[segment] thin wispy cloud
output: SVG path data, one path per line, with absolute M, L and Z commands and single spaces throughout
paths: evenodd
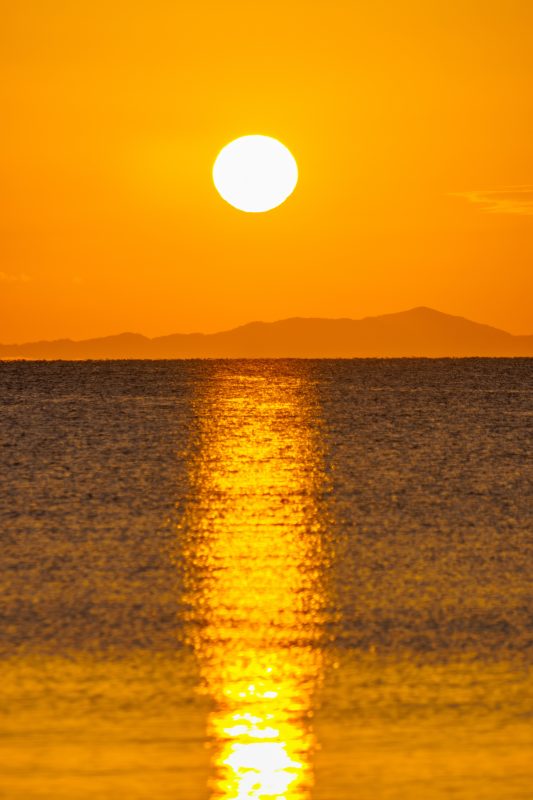
M 456 196 L 461 197 L 466 199 L 479 207 L 481 211 L 488 213 L 497 214 L 533 215 L 533 185 L 523 185 L 519 186 L 502 187 L 498 189 L 472 190 L 453 194 Z
M 0 271 L 0 282 L 12 284 L 13 283 L 28 283 L 31 277 L 24 273 L 12 274 Z

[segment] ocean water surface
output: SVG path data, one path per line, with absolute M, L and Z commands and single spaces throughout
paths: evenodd
M 0 363 L 1 584 L 0 627 L 0 797 L 4 800 L 171 800 L 525 800 L 533 794 L 533 457 L 533 359 L 400 360 L 9 362 Z

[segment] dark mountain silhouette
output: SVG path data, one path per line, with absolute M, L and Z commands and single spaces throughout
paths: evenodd
M 481 356 L 500 357 L 533 356 L 533 336 L 516 336 L 492 327 L 423 307 L 418 307 L 408 311 L 357 320 L 345 319 L 294 318 L 271 323 L 253 322 L 228 331 L 212 334 L 177 334 L 150 339 L 139 334 L 129 333 L 81 341 L 63 340 L 38 342 L 16 345 L 0 345 L 0 358 L 53 359 L 73 360 L 88 359 L 252 358 L 273 357 L 455 357 Z

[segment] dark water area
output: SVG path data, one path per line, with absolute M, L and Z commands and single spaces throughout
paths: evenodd
M 414 798 L 530 798 L 533 784 L 533 590 L 533 359 L 395 359 L 385 360 L 10 362 L 0 363 L 0 518 L 2 539 L 0 629 L 0 797 L 7 800 L 137 798 L 326 800 Z

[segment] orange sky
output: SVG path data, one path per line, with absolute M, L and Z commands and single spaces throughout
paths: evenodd
M 521 333 L 533 333 L 533 3 L 529 0 L 374 0 L 370 3 L 308 0 L 231 1 L 129 0 L 3 0 L 0 36 L 0 181 L 0 342 L 63 337 L 82 338 L 131 330 L 151 335 L 198 330 L 211 332 L 256 319 L 272 320 L 289 316 L 363 316 L 427 305 Z M 294 153 L 300 168 L 300 184 L 286 204 L 267 214 L 245 214 L 230 207 L 217 194 L 210 179 L 213 160 L 224 143 L 250 132 L 279 137 Z

